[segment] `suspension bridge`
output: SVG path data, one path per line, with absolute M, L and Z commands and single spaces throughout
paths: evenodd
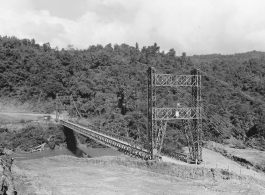
M 59 122 L 64 126 L 75 131 L 76 132 L 92 139 L 104 145 L 118 150 L 133 157 L 139 158 L 147 160 L 152 158 L 150 154 L 150 151 L 144 148 L 144 144 L 136 140 L 116 134 L 98 129 L 98 128 L 92 125 L 85 125 L 69 119 L 60 119 Z M 188 162 L 188 156 L 185 154 L 179 153 L 175 153 L 174 157 L 179 160 L 183 161 Z M 158 158 L 162 158 L 162 155 L 157 157 Z
M 188 75 L 159 74 L 154 68 L 150 67 L 147 72 L 148 78 L 147 95 L 148 125 L 148 140 L 144 143 L 138 140 L 88 124 L 83 124 L 79 122 L 78 118 L 83 118 L 81 113 L 78 111 L 78 107 L 75 102 L 73 96 L 61 96 L 57 95 L 56 100 L 56 120 L 60 122 L 63 126 L 107 146 L 114 148 L 131 156 L 146 159 L 161 159 L 164 155 L 162 152 L 163 143 L 166 132 L 167 124 L 171 121 L 178 120 L 182 125 L 182 131 L 185 136 L 189 150 L 189 154 L 175 152 L 169 157 L 186 162 L 195 163 L 200 163 L 203 161 L 202 156 L 202 128 L 210 130 L 209 127 L 202 127 L 202 120 L 207 120 L 207 124 L 209 125 L 221 134 L 229 132 L 232 127 L 232 124 L 221 117 L 214 110 L 203 105 L 201 94 L 202 81 L 201 80 L 202 74 L 206 74 L 205 72 L 195 69 Z M 158 99 L 156 92 L 159 87 L 169 87 L 174 88 L 177 101 L 175 105 L 170 107 L 164 107 Z M 63 110 L 67 110 L 66 102 L 70 102 L 75 111 L 75 118 L 63 118 L 60 114 Z
M 131 156 L 153 160 L 162 158 L 162 154 L 161 152 L 166 131 L 167 122 L 171 120 L 178 120 L 183 121 L 183 126 L 185 126 L 185 134 L 188 140 L 190 155 L 174 152 L 174 158 L 187 162 L 192 161 L 198 163 L 202 162 L 202 156 L 201 152 L 202 142 L 201 138 L 202 128 L 202 114 L 200 93 L 201 87 L 201 77 L 198 71 L 194 71 L 189 75 L 180 75 L 158 74 L 154 68 L 150 67 L 147 72 L 148 76 L 148 138 L 147 143 L 143 143 L 135 139 L 110 132 L 91 125 L 84 125 L 75 120 L 67 118 L 61 118 L 60 115 L 61 111 L 66 109 L 64 102 L 69 101 L 75 110 L 75 114 L 78 118 L 82 118 L 82 114 L 78 110 L 77 106 L 74 100 L 73 96 L 61 96 L 57 95 L 56 100 L 56 118 L 63 126 L 103 144 L 117 149 Z M 188 102 L 181 102 L 180 98 L 187 100 L 187 97 L 179 97 L 179 102 L 177 107 L 160 107 L 156 106 L 156 89 L 159 87 L 164 87 L 191 88 L 190 98 L 188 98 Z M 180 101 L 184 106 L 180 106 Z

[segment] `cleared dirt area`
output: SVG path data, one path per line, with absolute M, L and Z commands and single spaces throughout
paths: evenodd
M 212 168 L 216 168 L 216 165 L 218 169 L 224 169 L 228 170 L 228 169 L 232 172 L 243 175 L 247 175 L 264 180 L 265 182 L 265 176 L 264 172 L 259 171 L 258 173 L 255 169 L 251 169 L 251 167 L 247 167 L 236 162 L 232 160 L 225 157 L 219 153 L 213 151 L 208 149 L 203 148 L 203 158 L 206 164 L 206 167 Z M 265 155 L 262 152 L 260 152 L 260 156 Z M 248 158 L 247 153 L 245 153 L 245 157 Z M 204 166 L 204 164 L 199 165 L 202 166 Z
M 235 161 L 243 166 L 248 169 L 252 169 L 261 172 L 265 172 L 265 152 L 263 151 L 258 150 L 249 148 L 243 149 L 239 149 L 233 148 L 220 144 L 210 141 L 206 143 L 204 147 L 210 148 L 209 149 L 213 152 L 215 151 L 221 154 L 222 154 L 222 156 L 233 160 L 234 161 Z
M 242 165 L 241 164 L 230 159 L 222 155 L 221 153 L 213 151 L 209 149 L 205 148 L 204 147 L 202 153 L 204 162 L 199 165 L 196 165 L 188 164 L 184 162 L 171 159 L 167 157 L 163 157 L 163 161 L 166 162 L 171 162 L 176 164 L 189 166 L 194 167 L 213 168 L 219 170 L 223 169 L 236 174 L 244 176 L 249 176 L 260 179 L 265 181 L 265 176 L 264 172 L 255 169 L 255 167 Z M 251 157 L 247 155 L 249 151 L 253 153 L 257 151 L 253 150 L 244 150 L 246 149 L 239 151 L 242 153 L 237 154 L 237 156 L 241 154 L 243 159 L 243 154 L 245 154 L 246 159 L 250 158 Z M 256 153 L 256 158 L 260 157 L 264 160 L 265 158 L 262 158 L 263 155 L 265 155 L 265 152 L 259 151 L 259 153 Z M 256 162 L 261 161 L 259 158 Z
M 203 195 L 244 194 L 248 195 L 250 194 L 257 195 L 265 194 L 265 182 L 249 177 L 241 177 L 237 175 L 223 171 L 218 171 L 211 169 L 196 168 L 189 166 L 177 165 L 170 163 L 166 163 L 146 162 L 129 158 L 124 156 L 118 157 L 105 157 L 90 159 L 83 159 L 67 156 L 58 156 L 56 157 L 17 162 L 14 170 L 16 181 L 20 194 L 57 195 L 87 195 L 91 194 L 100 195 L 108 194 L 112 195 L 135 194 L 173 194 L 185 195 L 190 194 Z

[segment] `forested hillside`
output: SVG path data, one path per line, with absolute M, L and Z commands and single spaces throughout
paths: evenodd
M 202 70 L 203 81 L 202 96 L 208 115 L 215 114 L 212 119 L 221 121 L 219 127 L 209 124 L 207 117 L 203 120 L 204 130 L 204 140 L 212 140 L 220 142 L 236 142 L 235 147 L 243 147 L 247 145 L 255 147 L 259 147 L 265 136 L 265 53 L 254 51 L 242 54 L 226 55 L 215 54 L 209 55 L 196 55 L 185 58 L 177 56 L 173 48 L 167 53 L 160 51 L 160 47 L 156 43 L 151 46 L 139 48 L 138 44 L 131 46 L 125 44 L 119 45 L 93 45 L 83 50 L 79 50 L 70 45 L 65 49 L 60 50 L 51 47 L 49 43 L 41 45 L 35 43 L 34 39 L 30 40 L 26 39 L 20 40 L 14 37 L 0 37 L 0 96 L 14 98 L 22 102 L 31 102 L 33 111 L 44 112 L 53 112 L 55 108 L 55 101 L 56 93 L 63 95 L 73 95 L 76 99 L 79 110 L 87 119 L 108 130 L 143 141 L 147 135 L 147 98 L 146 94 L 147 82 L 147 68 L 153 66 L 161 73 L 188 74 L 194 67 Z M 186 143 L 185 137 L 180 130 L 178 123 L 169 123 L 166 134 L 164 152 L 169 152 L 176 148 L 180 148 Z M 158 96 L 164 104 L 173 105 L 174 97 L 174 88 L 158 90 Z M 220 126 L 227 126 L 224 130 Z

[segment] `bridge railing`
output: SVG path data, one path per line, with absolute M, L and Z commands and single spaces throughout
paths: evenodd
M 135 144 L 136 143 L 132 143 L 125 141 L 123 141 L 119 139 L 113 137 L 106 134 L 105 131 L 102 131 L 102 133 L 91 129 L 87 127 L 78 124 L 72 121 L 66 120 L 60 120 L 60 123 L 65 126 L 72 129 L 78 133 L 79 133 L 97 140 L 102 141 L 108 145 L 108 146 L 112 146 L 120 149 L 126 153 L 127 153 L 133 156 L 138 157 L 145 159 L 150 159 L 150 155 L 148 151 L 142 147 Z
M 163 154 L 164 155 L 174 159 L 189 163 L 189 155 L 183 153 L 175 152 L 169 152 L 171 153 Z
M 77 121 L 67 120 L 70 122 L 75 123 L 79 125 L 90 129 L 99 133 L 101 133 L 110 137 L 112 137 L 121 141 L 125 142 L 129 144 L 134 148 L 139 148 L 137 149 L 145 150 L 142 142 L 126 137 L 121 136 L 112 132 L 107 131 L 94 126 L 89 124 L 85 125 Z
M 64 121 L 63 119 L 62 123 L 74 128 L 82 132 L 89 131 L 81 128 L 86 128 L 92 131 L 96 134 L 100 134 L 105 137 L 109 137 L 111 139 L 119 140 L 118 142 L 120 141 L 124 145 L 130 146 L 130 148 L 135 149 L 135 150 L 145 152 L 143 153 L 148 154 L 148 150 L 144 149 L 143 144 L 140 142 L 136 140 L 131 139 L 126 137 L 123 137 L 117 134 L 103 130 L 99 128 L 89 124 L 87 125 L 85 125 L 76 121 L 68 120 Z M 183 161 L 189 163 L 189 155 L 177 152 L 172 152 L 168 153 L 162 154 L 171 158 Z M 71 123 L 66 123 L 69 122 Z

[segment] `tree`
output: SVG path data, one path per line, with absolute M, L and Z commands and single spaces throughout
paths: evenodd
M 44 43 L 43 46 L 44 51 L 47 52 L 51 50 L 50 43 Z
M 73 45 L 69 44 L 67 46 L 67 50 L 70 51 L 74 51 L 75 50 Z
M 135 47 L 138 51 L 139 50 L 139 46 L 137 42 L 136 43 Z

